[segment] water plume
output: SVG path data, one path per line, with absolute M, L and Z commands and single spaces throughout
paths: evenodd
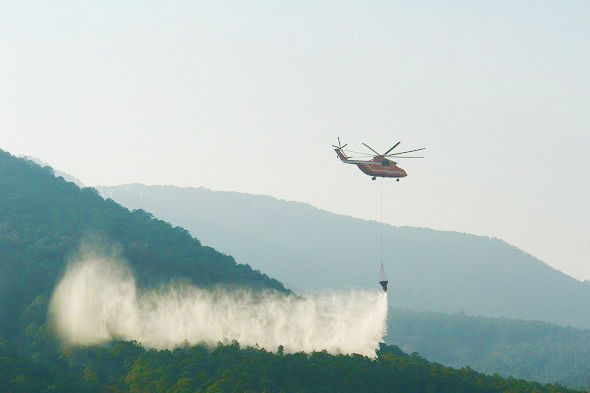
M 281 294 L 272 291 L 254 292 L 246 290 L 202 289 L 186 284 L 173 284 L 157 290 L 138 290 L 132 274 L 117 257 L 107 257 L 93 254 L 70 264 L 66 273 L 55 289 L 51 299 L 50 316 L 62 339 L 72 345 L 90 345 L 103 343 L 114 339 L 135 340 L 145 347 L 160 349 L 170 349 L 185 344 L 206 343 L 210 345 L 235 340 L 244 346 L 257 346 L 273 352 L 282 344 L 286 353 L 320 351 L 324 349 L 333 354 L 360 354 L 373 357 L 386 332 L 387 297 L 385 292 L 355 290 L 343 293 L 332 292 L 301 297 Z

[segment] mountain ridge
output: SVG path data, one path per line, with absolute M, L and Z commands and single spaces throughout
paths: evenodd
M 378 222 L 363 220 L 331 213 L 304 203 L 284 201 L 271 197 L 190 187 L 160 186 L 147 186 L 135 184 L 110 187 L 97 187 L 99 192 L 130 208 L 142 208 L 173 224 L 182 226 L 205 243 L 232 255 L 238 260 L 266 272 L 293 287 L 306 291 L 327 288 L 344 289 L 353 287 L 376 288 L 380 257 L 379 242 L 381 226 Z M 537 319 L 582 328 L 590 328 L 590 295 L 590 286 L 548 265 L 531 255 L 497 238 L 423 228 L 383 225 L 383 258 L 392 290 L 394 307 L 448 313 L 465 312 L 471 315 L 525 319 Z

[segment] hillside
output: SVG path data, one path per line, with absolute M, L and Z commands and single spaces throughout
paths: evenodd
M 417 352 L 428 359 L 453 367 L 461 367 L 468 366 L 481 372 L 542 382 L 558 383 L 568 387 L 587 388 L 590 371 L 590 330 L 585 330 L 564 327 L 539 321 L 527 321 L 502 318 L 491 318 L 475 317 L 462 314 L 445 314 L 430 312 L 418 312 L 401 309 L 391 309 L 388 321 L 388 333 L 385 339 L 387 343 L 397 345 L 408 353 Z
M 237 264 L 232 257 L 202 245 L 185 230 L 157 219 L 143 210 L 130 211 L 111 200 L 105 200 L 92 188 L 81 188 L 53 175 L 51 168 L 40 166 L 26 159 L 20 159 L 0 150 L 0 338 L 10 339 L 17 333 L 20 314 L 39 295 L 49 297 L 59 278 L 64 274 L 69 258 L 78 253 L 82 244 L 89 244 L 99 252 L 115 253 L 129 263 L 140 287 L 154 287 L 171 280 L 182 279 L 203 287 L 210 287 L 215 285 L 240 286 L 251 288 L 273 288 L 279 291 L 287 292 L 280 282 L 251 269 L 248 265 Z
M 430 362 L 415 354 L 407 355 L 394 346 L 382 345 L 375 360 L 359 355 L 329 355 L 326 351 L 307 353 L 286 353 L 280 345 L 275 353 L 256 347 L 242 347 L 236 342 L 213 345 L 183 345 L 172 350 L 145 349 L 136 342 L 112 340 L 105 345 L 78 347 L 57 340 L 55 326 L 46 319 L 50 308 L 49 295 L 71 258 L 84 250 L 84 244 L 93 244 L 95 252 L 114 253 L 127 261 L 140 287 L 157 287 L 171 280 L 180 280 L 204 287 L 219 286 L 258 288 L 272 288 L 279 292 L 287 292 L 280 283 L 244 265 L 237 265 L 233 258 L 203 246 L 185 230 L 154 218 L 151 214 L 141 210 L 131 212 L 112 201 L 102 199 L 94 189 L 83 189 L 54 176 L 51 169 L 0 151 L 0 364 L 0 391 L 35 392 L 83 391 L 87 392 L 124 391 L 224 392 L 239 391 L 326 392 L 422 392 L 426 391 L 449 392 L 570 392 L 563 387 L 483 375 L 468 368 L 454 369 Z M 86 287 L 89 281 L 75 282 Z
M 297 291 L 315 290 L 322 288 L 378 287 L 380 223 L 333 214 L 302 203 L 288 202 L 270 197 L 227 192 L 216 192 L 202 188 L 181 188 L 170 186 L 147 186 L 136 184 L 113 187 L 98 187 L 99 193 L 131 209 L 144 209 L 162 219 L 185 228 L 204 243 L 232 255 L 238 260 L 275 277 Z M 391 288 L 390 301 L 395 308 L 452 313 L 463 312 L 473 315 L 522 319 L 534 319 L 582 328 L 590 328 L 590 286 L 560 272 L 521 250 L 498 239 L 453 232 L 437 231 L 425 228 L 383 226 L 383 254 Z

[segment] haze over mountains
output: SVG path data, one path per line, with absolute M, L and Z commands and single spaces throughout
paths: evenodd
M 147 186 L 134 184 L 111 187 L 96 187 L 101 194 L 131 209 L 143 209 L 164 220 L 187 229 L 205 244 L 235 257 L 239 263 L 245 263 L 278 279 L 297 292 L 330 288 L 376 288 L 380 261 L 381 224 L 330 213 L 302 203 L 288 202 L 270 197 L 227 192 L 216 192 L 202 188 L 181 188 L 170 186 Z M 437 231 L 425 228 L 398 227 L 383 225 L 383 256 L 390 283 L 390 304 L 398 308 L 449 313 L 464 312 L 473 315 L 541 320 L 581 328 L 590 328 L 590 286 L 552 268 L 525 252 L 498 239 L 453 232 Z

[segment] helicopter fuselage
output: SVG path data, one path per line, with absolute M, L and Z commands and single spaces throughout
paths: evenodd
M 389 161 L 383 161 L 379 162 L 367 162 L 355 163 L 360 170 L 364 173 L 370 176 L 377 177 L 399 178 L 406 177 L 407 173 L 401 168 L 397 166 L 395 162 Z
M 371 160 L 368 161 L 364 160 L 354 160 L 350 159 L 339 149 L 335 149 L 336 152 L 341 161 L 347 164 L 354 164 L 364 173 L 370 176 L 377 177 L 400 178 L 408 176 L 402 168 L 398 167 L 396 162 L 392 161 L 381 155 L 376 156 Z
M 350 160 L 344 160 L 342 161 L 348 164 L 354 164 L 364 173 L 370 176 L 376 177 L 399 178 L 406 177 L 407 173 L 401 168 L 397 166 L 395 162 L 385 159 L 386 158 L 380 159 L 379 157 L 375 157 L 372 161 Z

